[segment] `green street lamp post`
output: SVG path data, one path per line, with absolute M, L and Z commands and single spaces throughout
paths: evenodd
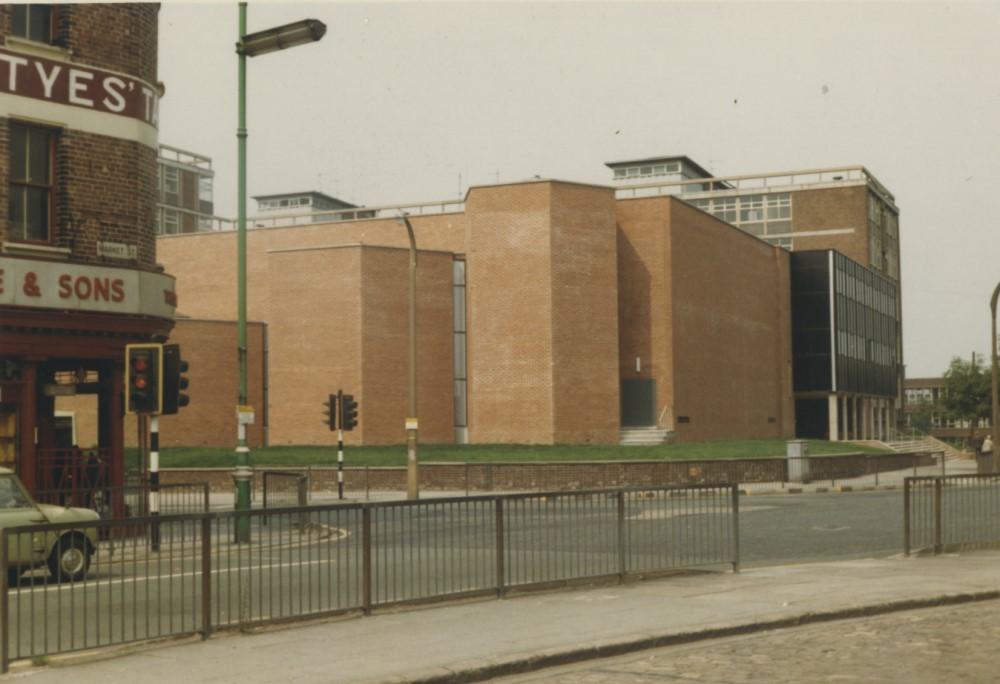
M 252 413 L 247 406 L 247 341 L 246 210 L 247 191 L 246 178 L 246 58 L 258 56 L 279 50 L 319 41 L 326 32 L 326 26 L 318 20 L 308 19 L 251 34 L 246 34 L 247 2 L 239 2 L 239 40 L 235 46 L 238 57 L 238 183 L 237 238 L 239 399 L 237 410 L 238 426 L 237 464 L 233 476 L 236 488 L 236 510 L 249 511 L 251 507 L 251 458 L 246 436 L 246 426 Z M 239 516 L 236 521 L 235 538 L 237 542 L 250 542 L 250 516 Z

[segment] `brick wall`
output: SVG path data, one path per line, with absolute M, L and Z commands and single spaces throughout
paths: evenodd
M 179 313 L 192 317 L 229 318 L 234 314 L 236 298 L 236 231 L 164 236 L 157 237 L 157 258 L 177 280 L 176 289 L 179 300 Z M 405 227 L 394 219 L 387 219 L 302 225 L 276 228 L 257 228 L 247 231 L 247 276 L 249 317 L 258 320 L 266 320 L 271 310 L 268 281 L 270 270 L 268 254 L 277 250 L 354 245 L 370 245 L 409 247 Z M 412 218 L 418 249 L 462 253 L 465 248 L 465 218 L 463 214 L 443 214 Z
M 467 224 L 469 428 L 470 441 L 481 443 L 552 443 L 554 439 L 552 306 L 553 262 L 551 230 L 552 182 L 540 182 L 523 184 L 471 188 L 466 204 Z
M 358 246 L 273 253 L 269 257 L 270 327 L 270 399 L 273 423 L 272 444 L 336 444 L 336 435 L 322 423 L 322 402 L 339 388 L 354 396 L 359 403 L 359 428 L 344 435 L 346 443 L 398 443 L 405 440 L 404 424 L 408 403 L 408 250 Z M 418 259 L 418 397 L 422 440 L 440 443 L 453 442 L 451 254 L 420 251 Z
M 366 444 L 400 443 L 405 440 L 405 420 L 408 416 L 409 379 L 409 252 L 403 249 L 366 247 L 362 254 L 362 382 L 360 393 L 363 439 Z M 417 281 L 417 409 L 420 442 L 454 443 L 452 254 L 420 251 L 418 255 Z
M 157 47 L 159 5 L 152 3 L 132 3 L 96 4 L 56 4 L 54 44 L 72 50 L 74 62 L 137 76 L 152 84 L 157 82 Z M 12 4 L 0 5 L 0 38 L 11 34 Z M 108 38 L 113 34 L 114 40 Z
M 793 232 L 835 229 L 853 229 L 853 233 L 794 238 L 795 251 L 818 249 L 834 249 L 867 267 L 870 263 L 867 206 L 868 190 L 866 186 L 797 191 L 791 194 L 792 202 Z
M 673 350 L 675 357 L 674 390 L 674 427 L 677 440 L 748 439 L 793 435 L 793 410 L 790 369 L 791 345 L 788 254 L 680 201 L 671 199 L 669 238 L 671 245 L 670 265 Z
M 669 276 L 670 246 L 668 235 L 670 212 L 670 200 L 666 198 L 650 198 L 617 202 L 616 208 L 618 232 L 619 372 L 622 379 L 654 380 L 656 385 L 655 419 L 663 415 L 661 425 L 672 426 L 674 368 L 671 300 L 672 282 Z M 635 370 L 637 357 L 639 361 L 639 371 Z
M 155 264 L 155 240 L 152 228 L 155 219 L 157 155 L 153 149 L 141 144 L 67 129 L 61 133 L 57 144 L 56 165 L 58 204 L 56 245 L 71 248 L 74 261 L 84 263 L 104 263 L 120 265 L 124 262 L 97 256 L 97 241 L 117 242 L 138 246 L 138 267 L 152 271 Z
M 188 394 L 192 403 L 176 415 L 160 417 L 160 442 L 163 447 L 194 446 L 236 447 L 235 409 L 238 397 L 237 335 L 235 322 L 180 319 L 172 331 L 168 342 L 181 344 L 183 358 L 190 363 Z M 249 403 L 257 408 L 257 423 L 247 429 L 250 447 L 263 446 L 266 417 L 262 396 L 266 327 L 259 322 L 249 322 L 248 327 L 248 387 Z M 77 444 L 85 448 L 97 444 L 97 398 L 95 394 L 56 398 L 56 410 L 73 412 L 77 431 Z M 130 447 L 137 444 L 136 416 L 126 414 L 124 424 L 125 445 Z
M 151 271 L 155 266 L 155 247 L 153 233 L 156 198 L 156 151 L 139 143 L 64 128 L 58 131 L 54 168 L 55 182 L 54 192 L 53 245 L 71 249 L 73 262 L 136 267 Z M 157 76 L 157 54 L 158 4 L 65 4 L 56 6 L 55 44 L 71 51 L 73 62 L 136 76 L 155 85 Z M 97 241 L 118 242 L 137 246 L 138 261 L 130 264 L 96 256 Z M 9 121 L 0 117 L 0 146 L 3 162 L 0 166 L 0 204 L 8 205 L 8 177 Z M 12 5 L 0 5 L 0 35 L 5 37 L 10 33 Z M 0 214 L 0 240 L 7 238 L 7 211 Z
M 551 191 L 552 308 L 553 398 L 553 441 L 557 443 L 616 443 L 619 438 L 618 310 L 617 240 L 614 193 L 612 189 L 564 183 L 553 183 Z
M 188 393 L 191 403 L 176 415 L 160 417 L 160 441 L 162 446 L 237 446 L 237 429 L 235 416 L 239 395 L 239 374 L 236 324 L 230 321 L 180 319 L 173 330 L 167 342 L 181 344 L 182 358 L 190 363 Z M 250 321 L 247 328 L 248 403 L 256 409 L 255 424 L 247 427 L 247 443 L 253 448 L 264 445 L 267 407 L 263 398 L 267 328 L 263 323 Z M 136 431 L 134 417 L 127 416 L 125 432 L 127 446 L 135 444 Z
M 546 491 L 624 487 L 784 482 L 787 478 L 786 460 L 781 457 L 770 458 L 697 461 L 641 461 L 514 463 L 422 463 L 419 472 L 421 489 L 433 490 L 481 492 L 500 491 Z M 809 458 L 813 482 L 843 479 L 933 465 L 934 460 L 931 454 L 899 454 L 873 455 L 850 454 Z M 406 467 L 348 467 L 344 469 L 344 488 L 353 491 L 376 490 L 404 491 L 406 485 Z M 232 491 L 232 468 L 168 469 L 162 471 L 161 480 L 165 483 L 208 483 L 213 491 L 223 492 Z M 337 468 L 291 468 L 281 467 L 281 471 L 307 473 L 311 492 L 337 492 Z M 264 467 L 257 467 L 255 474 L 255 488 L 260 492 Z M 405 453 L 400 451 L 400 460 L 405 460 Z

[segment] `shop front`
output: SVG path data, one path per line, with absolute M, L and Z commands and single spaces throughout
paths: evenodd
M 66 497 L 106 497 L 109 509 L 118 517 L 124 513 L 122 490 L 125 483 L 124 416 L 123 401 L 125 344 L 165 340 L 172 328 L 176 301 L 173 278 L 167 274 L 107 266 L 94 266 L 6 256 L 0 258 L 0 466 L 14 469 L 29 490 L 45 499 L 64 504 Z M 78 443 L 74 424 L 60 417 L 56 409 L 58 397 L 92 395 L 95 406 L 96 429 L 88 444 Z

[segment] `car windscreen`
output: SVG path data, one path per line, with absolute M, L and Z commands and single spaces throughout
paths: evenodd
M 7 475 L 0 475 L 0 510 L 12 508 L 29 508 L 33 505 L 16 481 L 13 476 Z

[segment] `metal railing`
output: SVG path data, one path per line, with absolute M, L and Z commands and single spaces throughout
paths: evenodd
M 310 212 L 294 213 L 256 214 L 247 218 L 248 229 L 260 229 L 328 223 L 385 219 L 394 219 L 403 213 L 414 216 L 460 213 L 464 210 L 465 200 L 463 198 L 338 209 L 327 209 Z M 161 203 L 157 205 L 160 230 L 157 236 L 186 235 L 179 227 L 177 232 L 166 232 L 165 212 L 175 212 L 179 218 L 184 216 L 193 218 L 198 227 L 196 233 L 236 231 L 237 227 L 236 219 L 200 212 L 196 210 Z
M 80 487 L 36 491 L 33 496 L 38 503 L 90 509 L 96 511 L 105 519 L 115 517 L 143 517 L 149 513 L 149 484 L 118 487 Z M 208 483 L 160 484 L 160 515 L 174 515 L 206 512 L 210 511 L 210 491 Z
M 904 482 L 904 553 L 930 551 L 936 554 L 964 549 L 1000 547 L 1000 473 L 924 477 L 907 477 Z
M 212 631 L 349 612 L 369 613 L 384 606 L 472 596 L 503 596 L 511 592 L 579 582 L 618 581 L 685 568 L 727 564 L 739 570 L 738 493 L 734 486 L 703 486 L 561 492 L 244 511 L 0 529 L 0 671 L 6 671 L 10 661 L 172 636 L 200 634 L 206 639 Z M 31 556 L 37 568 L 27 567 L 24 558 L 42 538 L 55 550 L 59 539 L 93 550 L 89 573 L 58 582 L 44 566 L 47 548 Z M 250 543 L 234 544 L 234 528 L 249 523 Z M 158 553 L 149 549 L 148 536 L 156 522 L 162 537 Z
M 308 505 L 309 491 L 309 478 L 307 473 L 288 471 L 265 470 L 261 472 L 262 478 L 262 508 L 301 507 Z
M 721 193 L 740 194 L 748 192 L 764 192 L 795 188 L 795 189 L 851 183 L 866 183 L 889 204 L 895 208 L 894 196 L 865 166 L 848 166 L 701 178 L 678 180 L 674 179 L 623 184 L 621 179 L 617 179 L 616 197 L 620 199 L 666 195 L 683 195 L 692 197 L 700 193 Z

